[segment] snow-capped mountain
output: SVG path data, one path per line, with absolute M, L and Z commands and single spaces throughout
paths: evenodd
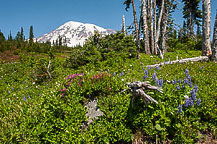
M 101 27 L 97 26 L 93 24 L 83 23 L 71 21 L 70 21 L 66 23 L 65 23 L 55 30 L 43 35 L 39 37 L 34 39 L 36 41 L 40 43 L 49 41 L 50 42 L 53 44 L 53 42 L 57 42 L 56 41 L 59 37 L 59 35 L 62 39 L 62 43 L 68 45 L 66 46 L 72 47 L 78 45 L 83 45 L 86 39 L 93 35 L 94 33 L 94 31 L 98 31 L 100 34 L 105 35 L 116 33 L 117 32 L 111 29 L 105 29 Z

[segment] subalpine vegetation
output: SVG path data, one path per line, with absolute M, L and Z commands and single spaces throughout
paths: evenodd
M 212 143 L 216 142 L 217 136 L 217 91 L 216 86 L 217 76 L 216 72 L 217 64 L 212 61 L 216 58 L 215 53 L 216 47 L 216 27 L 214 31 L 215 36 L 212 46 L 212 52 L 202 43 L 204 36 L 198 31 L 196 35 L 192 29 L 191 24 L 197 24 L 191 16 L 189 19 L 187 12 L 184 12 L 189 21 L 186 32 L 184 27 L 177 31 L 171 27 L 166 28 L 170 30 L 167 34 L 166 38 L 153 43 L 156 47 L 152 50 L 152 46 L 146 47 L 151 44 L 151 30 L 148 34 L 148 41 L 140 39 L 138 41 L 134 28 L 132 34 L 127 33 L 124 29 L 121 32 L 103 37 L 96 33 L 86 41 L 85 46 L 77 46 L 72 49 L 62 45 L 61 40 L 57 40 L 53 46 L 51 43 L 41 43 L 34 42 L 32 36 L 26 41 L 23 35 L 23 28 L 14 39 L 10 34 L 7 40 L 1 32 L 0 36 L 1 59 L 0 70 L 0 143 L 138 143 L 199 143 L 208 142 Z M 159 103 L 145 103 L 141 97 L 138 97 L 132 101 L 136 88 L 129 90 L 126 83 L 138 81 L 144 82 L 149 81 L 151 85 L 156 87 L 162 90 L 162 92 L 144 89 L 145 92 Z M 209 56 L 210 61 L 169 64 L 174 60 L 201 56 L 201 55 Z M 156 8 L 159 17 L 162 6 L 171 7 L 173 0 L 169 1 L 157 1 L 157 7 L 153 5 L 153 11 Z M 159 67 L 151 67 L 150 65 L 161 63 L 169 63 Z M 149 8 L 150 4 L 151 0 L 146 1 L 144 0 L 142 5 L 150 3 L 144 8 Z M 134 0 L 130 1 L 125 1 L 129 4 L 134 3 Z M 150 23 L 147 23 L 147 27 L 150 27 Z

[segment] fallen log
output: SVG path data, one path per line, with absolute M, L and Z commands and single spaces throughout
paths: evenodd
M 171 61 L 169 60 L 168 62 L 164 62 L 157 64 L 151 65 L 147 65 L 147 67 L 154 68 L 155 67 L 159 67 L 167 64 L 171 64 L 180 63 L 181 64 L 189 62 L 205 61 L 209 61 L 209 57 L 207 56 L 199 56 L 201 57 L 188 58 L 182 59 L 182 57 L 179 61 L 177 56 L 177 60 Z

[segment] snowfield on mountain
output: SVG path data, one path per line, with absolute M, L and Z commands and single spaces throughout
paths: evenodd
M 61 37 L 63 41 L 62 41 L 64 45 L 68 45 L 66 46 L 71 47 L 78 45 L 83 45 L 86 39 L 87 39 L 94 34 L 95 30 L 96 31 L 102 35 L 104 36 L 109 34 L 113 34 L 117 32 L 116 31 L 111 29 L 106 29 L 96 25 L 87 23 L 83 23 L 79 22 L 70 21 L 66 23 L 65 23 L 55 30 L 52 31 L 39 37 L 34 39 L 34 41 L 36 41 L 40 43 L 47 42 L 47 41 L 53 43 L 51 44 L 55 43 L 58 38 Z

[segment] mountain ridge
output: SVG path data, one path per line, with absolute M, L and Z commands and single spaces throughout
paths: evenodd
M 81 46 L 85 43 L 86 38 L 87 39 L 94 34 L 94 31 L 96 31 L 100 33 L 100 34 L 104 36 L 109 34 L 113 34 L 117 32 L 116 31 L 111 29 L 106 29 L 102 27 L 98 26 L 94 24 L 77 22 L 75 21 L 69 21 L 60 26 L 56 29 L 43 35 L 36 38 L 33 40 L 40 43 L 47 42 L 47 41 L 52 43 L 52 44 L 60 37 L 63 39 L 62 44 L 71 47 L 78 45 L 82 45 Z

